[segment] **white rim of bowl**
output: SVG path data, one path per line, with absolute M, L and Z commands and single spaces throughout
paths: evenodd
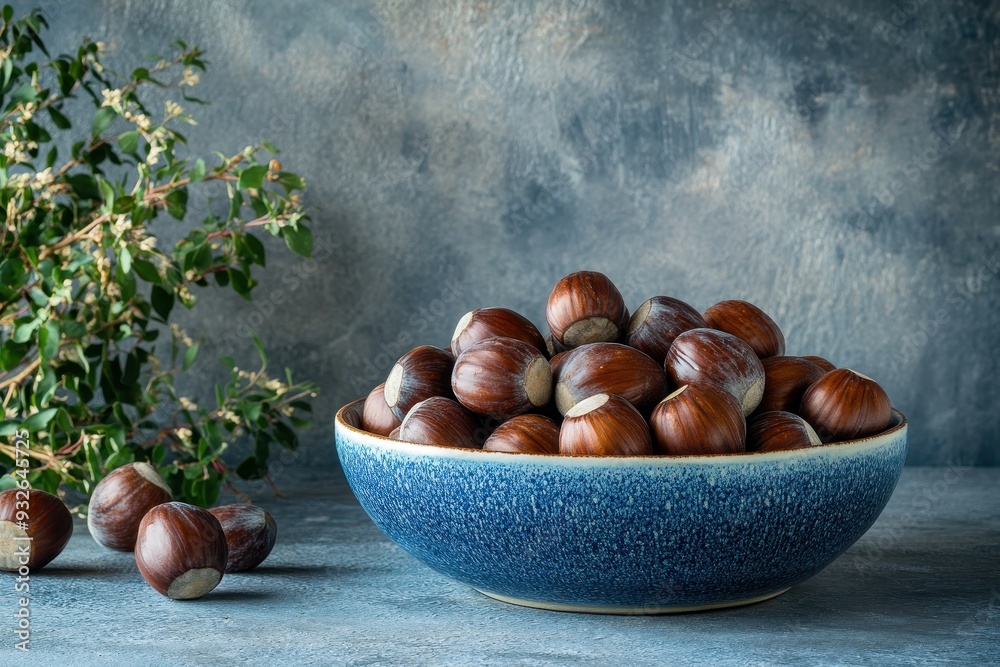
M 667 456 L 570 456 L 555 454 L 536 454 L 509 452 L 496 452 L 458 447 L 411 443 L 368 432 L 347 422 L 345 415 L 354 409 L 360 421 L 360 411 L 365 398 L 350 402 L 336 413 L 335 428 L 348 431 L 353 437 L 365 439 L 383 449 L 420 456 L 452 459 L 551 465 L 555 463 L 569 467 L 649 466 L 672 466 L 698 464 L 723 465 L 738 465 L 762 461 L 789 460 L 815 458 L 841 458 L 879 447 L 892 441 L 907 430 L 908 420 L 898 409 L 892 408 L 894 425 L 881 433 L 853 440 L 827 443 L 807 448 L 769 452 L 751 452 L 705 455 Z

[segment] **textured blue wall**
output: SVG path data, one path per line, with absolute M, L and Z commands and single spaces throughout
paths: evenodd
M 249 326 L 258 330 L 280 363 L 321 383 L 320 420 L 304 453 L 284 459 L 289 466 L 334 464 L 331 427 L 334 409 L 379 383 L 404 345 L 447 342 L 457 319 L 470 307 L 505 304 L 542 323 L 546 293 L 562 274 L 585 267 L 604 271 L 618 283 L 632 308 L 652 294 L 672 294 L 702 309 L 725 297 L 746 298 L 764 307 L 784 328 L 791 353 L 818 354 L 877 378 L 912 422 L 910 464 L 998 464 L 1000 428 L 997 327 L 1000 322 L 1000 69 L 1000 10 L 969 1 L 827 2 L 676 2 L 577 0 L 554 2 L 394 2 L 86 1 L 43 2 L 54 24 L 53 44 L 66 49 L 80 33 L 108 42 L 111 62 L 131 63 L 179 38 L 204 46 L 213 65 L 197 91 L 214 105 L 194 111 L 201 124 L 188 134 L 193 146 L 233 151 L 263 137 L 281 145 L 284 165 L 308 176 L 318 250 L 316 262 L 305 262 L 275 248 L 253 306 L 230 294 L 206 291 L 187 328 L 208 337 L 203 360 L 233 347 L 250 361 Z M 216 373 L 204 363 L 195 390 L 207 390 Z M 161 234 L 176 234 L 164 220 Z

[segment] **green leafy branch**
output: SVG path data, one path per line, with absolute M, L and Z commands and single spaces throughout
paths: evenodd
M 50 56 L 39 34 L 48 24 L 37 11 L 15 22 L 10 5 L 0 10 L 0 138 L 4 147 L 0 160 L 0 389 L 0 438 L 25 428 L 32 433 L 32 469 L 25 474 L 14 468 L 15 451 L 0 442 L 0 466 L 27 476 L 36 487 L 54 491 L 65 486 L 87 494 L 108 471 L 134 460 L 148 460 L 160 469 L 179 498 L 208 506 L 233 479 L 266 479 L 271 444 L 291 449 L 298 447 L 297 429 L 307 427 L 314 385 L 268 376 L 264 348 L 254 336 L 262 364 L 254 372 L 238 369 L 230 358 L 221 359 L 230 372 L 228 381 L 216 387 L 212 408 L 177 392 L 175 381 L 195 363 L 200 346 L 170 320 L 177 304 L 189 309 L 197 304 L 197 290 L 214 283 L 249 300 L 256 285 L 252 267 L 266 265 L 265 247 L 257 233 L 280 237 L 293 252 L 309 257 L 313 242 L 300 196 L 306 185 L 302 177 L 282 169 L 273 146 L 265 142 L 232 155 L 192 156 L 178 126 L 197 124 L 180 103 L 167 99 L 162 110 L 153 110 L 142 96 L 149 87 L 175 92 L 186 105 L 202 103 L 189 94 L 207 65 L 200 50 L 177 41 L 175 55 L 121 77 L 104 68 L 102 43 L 84 41 L 74 55 Z M 210 213 L 169 250 L 159 248 L 152 224 L 165 217 L 186 221 L 189 198 L 205 197 Z M 95 110 L 88 128 L 75 128 L 66 109 L 67 100 L 89 97 Z M 227 450 L 241 436 L 253 442 L 253 454 L 234 466 L 223 457 Z M 169 333 L 169 356 L 160 355 L 163 332 Z M 70 146 L 68 158 L 60 160 L 60 147 Z M 32 58 L 37 48 L 47 60 Z

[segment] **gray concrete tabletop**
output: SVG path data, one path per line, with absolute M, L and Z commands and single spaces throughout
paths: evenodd
M 279 523 L 278 543 L 268 560 L 252 573 L 227 575 L 213 592 L 198 601 L 174 602 L 155 593 L 140 577 L 132 555 L 105 551 L 92 540 L 81 520 L 65 553 L 31 580 L 30 654 L 15 650 L 13 613 L 18 603 L 13 577 L 1 584 L 0 665 L 45 664 L 223 665 L 242 664 L 397 665 L 770 665 L 997 664 L 1000 659 L 1000 468 L 906 468 L 894 496 L 873 529 L 828 568 L 778 598 L 752 606 L 692 614 L 636 617 L 575 614 L 523 608 L 492 600 L 427 568 L 397 547 L 372 524 L 354 498 L 340 472 L 325 481 L 304 479 L 284 490 L 288 498 L 259 498 Z

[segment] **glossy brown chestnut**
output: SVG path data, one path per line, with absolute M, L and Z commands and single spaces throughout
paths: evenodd
M 625 399 L 617 395 L 597 394 L 581 401 L 566 413 L 559 435 L 559 451 L 561 455 L 632 456 L 651 455 L 652 444 L 647 423 L 640 413 Z
M 593 343 L 578 347 L 566 353 L 557 365 L 558 373 L 555 377 L 555 401 L 560 414 L 564 415 L 578 402 L 596 394 L 604 393 L 622 396 L 646 415 L 667 392 L 668 384 L 666 375 L 659 364 L 642 352 L 630 346 L 614 343 Z
M 621 294 L 608 277 L 601 273 L 592 271 L 580 271 L 568 275 L 560 280 L 553 289 L 548 299 L 546 311 L 546 319 L 554 340 L 569 348 L 596 342 L 610 342 L 618 340 L 628 323 L 629 315 Z
M 677 386 L 688 384 L 714 384 L 731 393 L 741 405 L 744 416 L 749 415 L 758 405 L 763 394 L 765 383 L 764 370 L 760 360 L 747 343 L 735 336 L 718 330 L 701 328 L 686 331 L 676 338 L 668 353 L 665 363 L 667 373 Z
M 519 340 L 529 344 L 543 354 L 547 354 L 546 341 L 532 322 L 513 310 L 499 307 L 489 307 L 473 310 L 463 316 L 457 325 L 451 341 L 451 350 L 456 359 L 464 351 L 478 342 L 491 338 L 501 337 Z
M 0 492 L 0 570 L 17 571 L 24 567 L 34 571 L 43 568 L 61 553 L 72 535 L 73 525 L 71 514 L 61 499 L 41 490 L 15 488 Z
M 557 377 L 563 363 L 567 358 L 570 352 L 571 351 L 563 351 L 552 356 L 549 361 L 552 375 L 554 380 Z
M 817 356 L 802 356 L 801 358 L 811 362 L 827 372 L 837 369 L 837 367 L 825 358 Z
M 783 334 L 778 326 L 766 313 L 756 306 L 748 302 L 740 300 L 728 300 L 717 303 L 706 310 L 703 316 L 708 326 L 736 336 L 747 342 L 757 355 L 761 358 L 784 354 L 785 342 Z
M 767 452 L 806 448 L 822 444 L 818 435 L 812 427 L 798 415 L 784 411 L 769 411 L 756 415 L 748 421 L 746 445 L 747 451 Z
M 454 400 L 436 395 L 419 403 L 408 412 L 401 425 L 396 438 L 411 443 L 479 449 L 482 445 L 480 425 L 478 419 L 470 412 Z
M 364 404 L 362 418 L 362 426 L 366 431 L 380 435 L 387 435 L 400 425 L 401 421 L 389 407 L 385 400 L 384 393 L 385 382 L 374 388 L 367 397 Z
M 708 327 L 701 314 L 690 305 L 680 300 L 666 296 L 658 296 L 650 298 L 640 306 L 631 317 L 626 334 L 626 343 L 646 354 L 659 364 L 662 365 L 673 341 L 679 334 L 691 329 Z
M 765 376 L 765 383 L 762 398 L 754 413 L 758 414 L 773 411 L 797 412 L 806 389 L 826 372 L 815 364 L 800 357 L 788 356 L 773 356 L 762 360 Z
M 870 378 L 849 369 L 841 368 L 826 373 L 806 390 L 798 413 L 812 426 L 824 442 L 847 440 L 880 433 L 889 427 L 892 417 L 889 397 L 880 385 Z
M 552 378 L 549 363 L 538 349 L 523 341 L 507 338 L 491 338 L 479 342 L 466 349 L 456 360 L 452 374 L 451 388 L 457 400 L 466 408 L 478 414 L 503 419 L 527 412 L 548 404 L 552 395 Z
M 175 501 L 159 505 L 151 509 L 142 519 L 135 547 L 135 558 L 140 572 L 154 590 L 173 599 L 192 599 L 201 597 L 216 587 L 223 577 L 228 557 L 228 549 L 224 532 L 219 520 L 205 509 Z
M 149 463 L 137 462 L 118 467 L 99 482 L 92 493 L 89 503 L 87 521 L 89 531 L 95 540 L 104 547 L 121 551 L 133 551 L 141 520 L 151 508 L 173 499 L 171 491 L 162 477 Z
M 246 503 L 239 503 L 212 508 L 208 511 L 218 519 L 224 533 L 228 551 L 228 556 L 225 571 L 230 572 L 248 571 L 256 567 L 268 557 L 275 543 L 277 531 L 276 524 L 271 514 L 259 507 Z
M 657 453 L 668 455 L 695 455 L 736 453 L 745 451 L 746 423 L 740 405 L 730 393 L 713 385 L 691 385 L 683 386 L 662 400 L 653 411 L 650 421 Z
M 384 387 L 384 395 L 386 403 L 398 419 L 402 420 L 411 407 L 417 403 L 433 396 L 451 397 L 451 373 L 454 362 L 454 358 L 450 352 L 430 345 L 423 345 L 410 350 L 399 359 L 390 372 Z
M 525 414 L 514 417 L 499 425 L 487 439 L 483 447 L 483 451 L 508 452 L 534 454 L 559 454 L 559 427 L 550 419 L 542 415 L 530 414 Z

